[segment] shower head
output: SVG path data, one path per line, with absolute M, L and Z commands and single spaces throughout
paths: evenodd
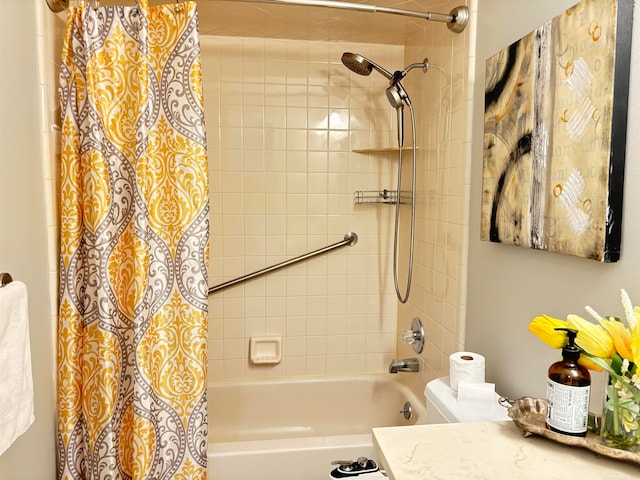
M 396 109 L 397 115 L 397 131 L 398 147 L 402 148 L 404 141 L 404 114 L 403 112 L 405 104 L 411 107 L 411 102 L 405 89 L 399 81 L 395 82 L 392 81 L 392 83 L 386 90 L 386 96 L 392 107 Z
M 401 71 L 396 71 L 392 74 L 387 70 L 369 59 L 357 53 L 345 52 L 341 58 L 343 64 L 352 71 L 360 75 L 369 76 L 374 69 L 380 73 L 389 80 L 391 86 L 398 84 L 409 72 L 415 68 L 421 68 L 425 74 L 428 70 L 429 64 L 427 57 L 420 63 L 415 63 L 411 64 Z M 394 102 L 390 98 L 390 102 L 394 107 Z
M 393 81 L 393 76 L 390 72 L 366 58 L 356 53 L 344 52 L 341 59 L 343 64 L 352 71 L 360 75 L 369 76 L 374 69 L 386 77 L 389 81 Z
M 392 107 L 396 109 L 398 126 L 398 146 L 402 148 L 404 137 L 404 123 L 403 112 L 405 104 L 411 108 L 411 103 L 408 94 L 400 82 L 413 68 L 422 68 L 425 74 L 429 66 L 428 59 L 425 58 L 422 63 L 415 63 L 408 66 L 403 71 L 396 71 L 392 74 L 387 70 L 368 59 L 357 53 L 344 52 L 341 59 L 344 65 L 355 73 L 366 76 L 370 75 L 374 69 L 380 73 L 389 80 L 389 85 L 386 90 L 386 96 Z
M 406 91 L 400 82 L 396 82 L 391 84 L 386 90 L 386 96 L 389 102 L 393 108 L 401 108 L 406 103 L 410 103 L 409 97 Z

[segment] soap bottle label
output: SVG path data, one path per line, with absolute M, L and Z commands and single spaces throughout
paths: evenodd
M 549 379 L 547 387 L 547 396 L 548 402 L 546 422 L 551 429 L 562 433 L 573 434 L 580 434 L 586 432 L 587 428 L 590 390 L 590 386 L 570 386 L 564 385 Z

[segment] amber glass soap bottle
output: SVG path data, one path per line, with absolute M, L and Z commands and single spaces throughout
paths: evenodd
M 546 424 L 548 428 L 555 432 L 573 436 L 586 436 L 588 419 L 591 378 L 588 370 L 577 363 L 580 356 L 580 349 L 574 344 L 578 331 L 565 328 L 557 328 L 567 332 L 568 342 L 562 350 L 562 360 L 551 365 L 548 371 L 547 396 L 547 409 Z

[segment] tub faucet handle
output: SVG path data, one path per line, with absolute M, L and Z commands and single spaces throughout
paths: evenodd
M 408 345 L 412 344 L 416 341 L 416 337 L 413 331 L 411 330 L 405 330 L 407 331 L 403 331 L 401 336 L 403 343 Z
M 421 320 L 417 317 L 415 317 L 412 322 L 410 330 L 406 330 L 401 333 L 401 338 L 404 344 L 411 345 L 416 353 L 421 353 L 423 349 L 425 336 L 424 328 L 423 328 Z

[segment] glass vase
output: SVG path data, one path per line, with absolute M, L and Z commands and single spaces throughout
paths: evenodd
M 636 452 L 640 452 L 640 389 L 630 376 L 624 375 L 609 375 L 601 423 L 601 440 L 604 445 L 615 448 Z

